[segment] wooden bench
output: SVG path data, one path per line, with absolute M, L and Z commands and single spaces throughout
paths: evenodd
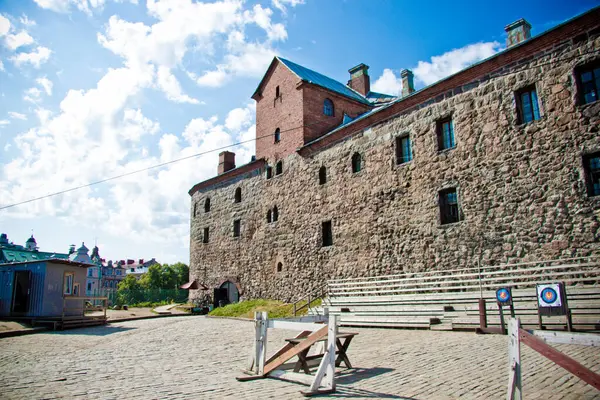
M 337 357 L 335 364 L 336 367 L 339 367 L 343 361 L 347 368 L 353 368 L 347 355 L 347 351 L 352 340 L 358 333 L 346 332 L 348 333 L 338 333 L 336 336 L 336 345 L 337 349 L 336 353 Z M 298 354 L 298 360 L 294 367 L 294 372 L 299 372 L 301 368 L 306 374 L 310 374 L 310 368 L 307 361 L 321 359 L 325 354 L 319 354 L 308 356 L 311 346 L 310 346 Z M 298 345 L 307 338 L 304 337 L 293 338 L 285 339 L 285 341 L 294 345 Z M 326 341 L 328 337 L 324 337 L 314 342 L 317 343 Z

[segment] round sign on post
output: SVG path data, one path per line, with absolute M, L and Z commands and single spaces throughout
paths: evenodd
M 499 304 L 502 305 L 510 305 L 512 302 L 512 298 L 511 289 L 509 288 L 501 288 L 496 291 L 496 298 Z

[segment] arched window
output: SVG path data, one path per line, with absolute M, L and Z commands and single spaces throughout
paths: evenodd
M 270 208 L 267 213 L 267 222 L 270 223 L 272 222 L 272 211 Z
M 362 164 L 361 155 L 358 153 L 354 153 L 354 154 L 352 157 L 352 172 L 355 173 L 360 172 L 361 170 Z
M 327 116 L 334 116 L 334 107 L 333 102 L 329 99 L 325 99 L 323 105 L 323 114 Z
M 207 198 L 205 201 L 204 206 L 205 212 L 209 212 L 210 210 L 211 205 L 210 204 L 210 198 Z
M 276 143 L 280 142 L 281 138 L 280 134 L 280 130 L 278 127 L 275 131 L 274 136 L 274 143 Z
M 273 208 L 272 217 L 273 222 L 276 222 L 278 219 L 278 209 L 276 206 Z
M 197 203 L 194 203 L 193 212 L 193 217 L 196 218 L 197 212 Z
M 242 198 L 241 188 L 237 187 L 235 191 L 234 200 L 235 203 L 240 203 Z
M 282 161 L 278 161 L 276 165 L 276 169 L 275 174 L 278 175 L 282 174 L 282 165 L 283 165 Z
M 280 261 L 277 265 L 277 272 L 282 272 L 283 266 L 283 265 Z
M 326 167 L 324 166 L 322 166 L 319 170 L 319 184 L 322 185 L 326 183 L 327 179 Z

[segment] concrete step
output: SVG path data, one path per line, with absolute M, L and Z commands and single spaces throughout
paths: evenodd
M 438 324 L 434 324 L 430 325 L 430 330 L 437 331 L 451 331 L 453 330 L 453 326 L 452 322 L 446 322 L 442 321 L 442 322 Z

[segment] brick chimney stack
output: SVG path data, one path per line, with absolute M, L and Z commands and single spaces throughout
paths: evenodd
M 415 92 L 414 83 L 414 76 L 412 71 L 407 69 L 405 69 L 401 71 L 402 84 L 402 97 L 406 97 L 407 96 L 414 92 Z
M 364 95 L 370 92 L 370 78 L 368 72 L 369 66 L 362 63 L 348 70 L 350 74 L 351 78 L 348 82 L 347 86 L 351 88 Z
M 526 20 L 522 18 L 504 27 L 507 34 L 507 48 L 511 47 L 518 44 L 530 39 L 531 35 L 530 30 L 531 30 L 531 26 Z
M 219 158 L 218 173 L 219 175 L 230 170 L 235 168 L 236 167 L 235 162 L 235 153 L 227 151 L 224 151 L 219 154 Z

